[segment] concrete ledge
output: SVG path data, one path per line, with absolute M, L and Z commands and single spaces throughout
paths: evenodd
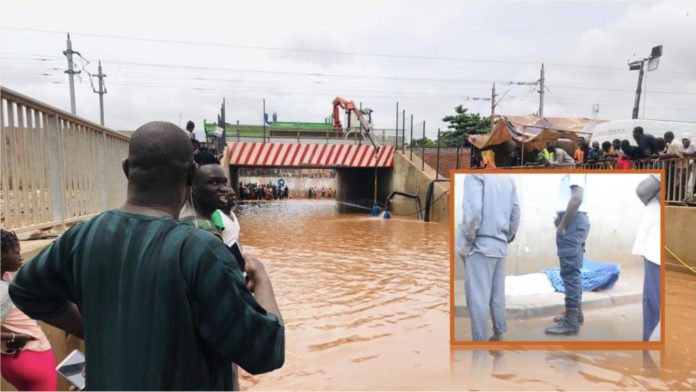
M 583 292 L 582 306 L 584 310 L 598 309 L 637 303 L 642 302 L 642 272 L 637 269 L 630 269 L 622 272 L 622 276 L 613 288 L 599 292 Z M 550 316 L 561 314 L 564 309 L 564 293 L 556 292 L 550 294 L 517 296 L 506 296 L 506 318 L 512 320 L 518 320 Z M 455 317 L 469 317 L 466 305 L 466 297 L 463 290 L 455 290 Z M 455 279 L 455 287 L 464 288 L 464 279 Z
M 25 261 L 29 261 L 55 240 L 55 239 L 48 239 L 32 240 L 20 241 L 21 252 L 22 256 Z

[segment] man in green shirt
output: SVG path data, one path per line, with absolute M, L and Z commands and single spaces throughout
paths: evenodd
M 142 126 L 133 134 L 129 147 L 129 155 L 122 165 L 128 181 L 127 201 L 120 209 L 107 211 L 88 221 L 74 226 L 27 264 L 16 276 L 9 290 L 15 305 L 32 318 L 42 320 L 86 340 L 86 390 L 223 390 L 232 388 L 232 362 L 253 374 L 266 372 L 282 367 L 284 360 L 284 327 L 269 278 L 262 264 L 251 255 L 245 255 L 247 282 L 237 261 L 228 248 L 214 235 L 177 220 L 195 173 L 192 147 L 189 139 L 181 129 L 170 123 L 152 122 Z

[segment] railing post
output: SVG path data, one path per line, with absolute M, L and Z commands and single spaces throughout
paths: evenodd
M 437 149 L 436 164 L 436 180 L 439 179 L 439 170 L 440 152 L 440 137 L 441 133 L 439 127 L 438 129 Z
M 60 118 L 56 115 L 51 115 L 47 114 L 44 119 L 44 124 L 46 127 L 49 141 L 48 145 L 49 161 L 49 189 L 51 200 L 53 220 L 60 222 L 60 225 L 64 227 L 64 223 L 66 215 L 65 202 L 65 182 L 63 170 L 63 156 L 62 152 L 63 148 L 62 131 L 60 125 Z
M 413 150 L 413 115 L 411 115 L 410 128 L 410 138 L 409 142 L 410 146 L 410 159 L 412 162 Z
M 107 139 L 106 132 L 102 128 L 101 133 L 102 133 L 100 149 L 101 152 L 99 173 L 101 177 L 101 188 L 99 191 L 101 209 L 104 211 L 108 209 L 108 200 L 107 195 L 109 182 L 108 179 L 107 161 L 106 154 L 108 153 L 107 148 Z
M 426 127 L 426 123 L 424 120 L 423 125 L 423 130 L 422 147 L 422 154 L 421 158 L 422 162 L 422 169 L 420 170 L 424 171 L 425 153 Z

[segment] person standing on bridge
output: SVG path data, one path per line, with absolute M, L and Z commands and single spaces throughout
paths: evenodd
M 219 160 L 210 150 L 202 149 L 195 156 L 194 160 L 198 166 L 191 190 L 191 196 L 181 211 L 180 220 L 212 233 L 219 237 L 229 247 L 239 241 L 240 226 L 238 220 L 232 210 L 236 194 L 232 188 L 227 185 L 227 181 Z
M 189 120 L 187 123 L 186 128 L 187 134 L 192 141 L 194 141 L 196 140 L 194 130 L 195 126 L 194 122 Z
M 37 322 L 15 307 L 9 297 L 8 288 L 8 282 L 12 281 L 14 275 L 22 266 L 23 259 L 21 254 L 20 243 L 15 233 L 1 229 L 1 259 L 2 279 L 0 283 L 2 287 L 2 343 L 0 369 L 3 377 L 19 391 L 53 391 L 57 389 L 56 359 L 47 337 Z
M 520 220 L 520 212 L 515 183 L 511 176 L 500 174 L 487 174 L 481 175 L 467 174 L 464 179 L 463 220 L 460 226 L 456 241 L 457 252 L 464 262 L 466 300 L 471 322 L 473 341 L 487 340 L 489 314 L 493 322 L 493 334 L 490 340 L 502 340 L 502 334 L 508 331 L 505 316 L 505 261 L 508 246 L 515 238 Z
M 128 181 L 127 200 L 121 208 L 104 212 L 88 221 L 75 225 L 19 270 L 8 291 L 15 305 L 29 316 L 46 322 L 85 340 L 86 390 L 230 390 L 232 386 L 232 362 L 253 374 L 266 372 L 282 367 L 285 356 L 285 337 L 283 324 L 270 281 L 261 262 L 246 254 L 246 283 L 237 259 L 218 237 L 177 220 L 196 172 L 191 143 L 182 130 L 173 124 L 164 122 L 150 122 L 137 129 L 130 139 L 128 157 L 122 164 Z

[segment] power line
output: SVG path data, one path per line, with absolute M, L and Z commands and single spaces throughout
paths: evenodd
M 625 67 L 616 67 L 600 65 L 559 63 L 543 61 L 510 60 L 494 59 L 485 59 L 454 57 L 393 54 L 362 52 L 350 52 L 329 50 L 286 48 L 265 46 L 206 42 L 148 38 L 105 34 L 74 32 L 70 34 L 90 37 L 160 43 L 201 46 L 223 47 L 240 49 L 261 50 L 314 54 L 358 56 L 392 58 L 416 60 L 488 63 L 523 65 L 537 65 L 541 63 L 558 67 L 598 69 L 625 71 Z M 1 27 L 0 30 L 18 31 L 54 34 L 62 34 L 66 32 L 54 30 Z M 696 72 L 674 71 L 660 71 L 664 73 L 670 73 L 696 75 Z
M 196 69 L 212 71 L 231 72 L 254 73 L 277 75 L 284 75 L 337 78 L 358 79 L 409 81 L 427 82 L 448 83 L 456 83 L 487 84 L 491 82 L 490 80 L 474 79 L 440 78 L 422 78 L 416 77 L 394 76 L 354 75 L 323 73 L 259 70 L 236 68 L 210 67 L 164 64 L 133 62 L 113 60 L 107 60 L 111 63 L 147 68 L 151 67 L 173 69 Z M 599 87 L 564 85 L 560 85 L 553 84 L 552 86 L 558 88 L 605 91 L 633 91 L 633 89 L 623 88 Z M 536 86 L 539 82 L 507 81 L 496 81 L 494 82 L 512 86 Z M 696 92 L 662 91 L 650 91 L 650 93 L 663 94 L 688 95 L 696 95 Z M 205 78 L 199 78 L 198 80 L 205 80 Z

